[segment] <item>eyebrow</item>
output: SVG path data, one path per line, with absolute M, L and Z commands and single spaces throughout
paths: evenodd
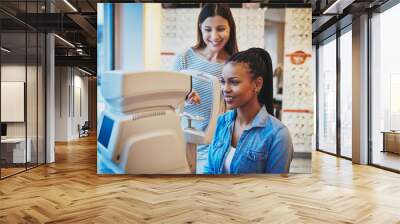
M 236 80 L 240 80 L 240 78 L 238 77 L 230 77 L 226 80 L 229 81 Z M 224 81 L 225 80 L 222 76 L 222 78 L 220 78 L 220 81 Z
M 217 28 L 224 28 L 228 26 L 225 25 L 218 25 Z M 213 28 L 210 26 L 204 25 L 206 26 L 203 27 L 208 28 Z

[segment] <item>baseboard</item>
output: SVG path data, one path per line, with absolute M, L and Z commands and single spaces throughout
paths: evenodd
M 312 153 L 310 152 L 294 152 L 293 157 L 294 158 L 310 159 L 312 158 Z

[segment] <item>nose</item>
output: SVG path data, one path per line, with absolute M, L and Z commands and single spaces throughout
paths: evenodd
M 225 94 L 226 96 L 226 94 L 231 92 L 231 89 L 229 85 L 225 83 L 223 83 L 222 85 L 221 83 L 221 88 L 224 96 Z
M 211 38 L 213 41 L 221 39 L 220 38 L 220 37 L 219 33 L 215 30 L 213 32 L 212 30 L 211 37 Z

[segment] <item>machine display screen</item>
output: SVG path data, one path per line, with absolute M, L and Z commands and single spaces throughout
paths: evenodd
M 113 127 L 114 121 L 110 118 L 106 116 L 104 116 L 102 122 L 102 124 L 98 138 L 98 142 L 99 142 L 106 148 L 108 148 L 108 146 L 111 134 Z

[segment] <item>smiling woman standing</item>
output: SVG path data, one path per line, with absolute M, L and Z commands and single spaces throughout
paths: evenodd
M 198 17 L 197 26 L 197 42 L 195 46 L 191 47 L 177 57 L 174 67 L 174 70 L 178 71 L 183 70 L 194 70 L 206 73 L 215 76 L 219 79 L 222 77 L 221 73 L 225 62 L 230 56 L 238 51 L 236 35 L 236 27 L 230 8 L 224 4 L 205 4 Z M 190 93 L 186 102 L 190 104 L 199 104 L 202 102 L 210 102 L 212 95 L 207 87 L 197 85 L 193 88 L 196 89 Z M 197 173 L 202 173 L 202 165 L 206 162 L 208 145 L 197 145 Z M 202 130 L 209 124 L 209 120 L 204 116 L 206 119 L 196 128 Z M 208 111 L 212 108 L 203 108 L 204 111 Z
M 221 78 L 222 67 L 226 61 L 230 56 L 238 51 L 236 35 L 236 26 L 229 7 L 224 4 L 205 4 L 198 17 L 197 28 L 197 44 L 179 55 L 178 55 L 174 66 L 174 70 L 195 70 L 207 73 L 215 76 Z M 200 103 L 200 98 L 196 92 L 192 92 L 188 98 L 188 103 Z

